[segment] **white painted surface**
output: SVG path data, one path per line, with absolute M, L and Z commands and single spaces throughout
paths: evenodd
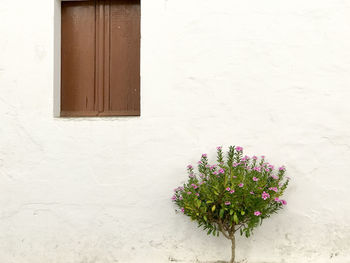
M 350 170 L 350 2 L 343 0 L 263 0 L 240 1 L 230 0 L 162 0 L 142 1 L 142 116 L 138 118 L 65 119 L 53 118 L 54 76 L 54 0 L 1 0 L 0 11 L 0 263 L 54 263 L 167 262 L 173 258 L 180 262 L 209 261 L 229 258 L 229 242 L 207 236 L 183 216 L 175 214 L 170 199 L 172 189 L 185 179 L 185 166 L 190 162 L 194 163 L 203 151 L 213 157 L 215 146 L 234 144 L 244 146 L 248 154 L 265 154 L 274 164 L 285 164 L 293 181 L 287 194 L 288 206 L 283 212 L 266 221 L 252 239 L 238 238 L 237 259 L 247 259 L 249 263 L 297 263 L 350 262 L 350 208 L 349 204 Z

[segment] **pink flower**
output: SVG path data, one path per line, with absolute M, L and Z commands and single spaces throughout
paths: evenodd
M 182 187 L 178 187 L 174 189 L 174 192 L 176 192 L 184 190 L 184 188 Z
M 240 164 L 235 162 L 234 162 L 232 166 L 235 167 L 236 167 Z
M 275 175 L 271 175 L 272 178 L 276 180 L 280 178 L 279 177 Z
M 230 201 L 226 201 L 225 204 L 226 205 L 230 205 L 232 203 Z
M 196 163 L 201 164 L 202 164 L 202 161 L 199 161 Z
M 280 171 L 285 171 L 287 169 L 283 166 L 282 166 L 280 167 L 279 168 Z
M 183 197 L 181 196 L 179 196 L 179 200 L 183 200 Z
M 184 208 L 181 208 L 181 212 L 184 213 Z
M 246 161 L 250 159 L 250 157 L 246 155 L 242 158 L 241 162 L 242 161 Z
M 280 200 L 277 196 L 274 200 L 275 202 L 279 202 L 283 204 L 283 205 L 287 205 L 287 202 L 284 200 Z
M 227 186 L 226 191 L 230 191 L 231 190 L 229 186 L 228 188 Z
M 261 212 L 259 211 L 255 211 L 254 214 L 256 216 L 260 216 L 261 214 Z
M 210 165 L 210 170 L 214 170 L 212 169 L 216 168 L 217 165 L 212 165 L 211 167 Z
M 265 156 L 263 155 L 262 154 L 261 159 L 265 159 Z
M 259 172 L 261 172 L 261 167 L 257 166 L 252 169 Z
M 199 193 L 195 193 L 196 196 L 199 196 Z
M 191 195 L 193 193 L 189 191 L 189 192 L 186 193 L 189 195 Z
M 188 169 L 192 169 L 194 167 L 192 165 L 188 165 L 187 167 Z
M 264 191 L 262 194 L 262 199 L 266 200 L 266 199 L 270 197 L 270 195 Z
M 219 173 L 215 171 L 214 170 L 213 174 L 216 175 Z
M 268 189 L 277 193 L 278 192 L 278 188 L 276 187 L 271 187 Z
M 224 174 L 225 172 L 223 168 L 220 168 L 218 172 L 220 174 Z
M 191 184 L 191 186 L 195 189 L 197 189 L 199 187 L 195 184 Z
M 223 150 L 222 149 L 222 146 L 218 146 L 216 149 L 219 151 Z
M 251 191 L 250 194 L 254 195 L 254 192 Z
M 207 154 L 202 154 L 202 157 L 206 158 L 207 156 Z
M 191 178 L 194 178 L 195 176 L 195 175 L 191 173 L 192 174 L 189 174 L 190 179 Z
M 237 178 L 237 176 L 232 176 L 233 178 Z
M 239 146 L 238 146 L 235 148 L 237 152 L 242 152 L 243 150 L 243 148 Z
M 257 182 L 259 179 L 256 177 L 251 178 L 253 179 L 253 181 Z
M 252 157 L 253 160 L 257 160 L 258 159 L 257 156 L 252 156 Z
M 232 194 L 236 191 L 232 189 L 230 192 L 230 194 Z
M 177 198 L 176 195 L 173 195 L 171 199 L 172 200 L 174 201 L 178 199 Z
M 274 170 L 274 166 L 269 164 L 268 167 L 269 169 Z
M 242 187 L 245 185 L 242 183 L 241 183 L 237 186 Z

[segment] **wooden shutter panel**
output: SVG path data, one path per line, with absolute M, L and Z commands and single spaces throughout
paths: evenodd
M 62 2 L 62 57 L 61 102 L 61 116 L 140 116 L 140 0 L 96 0 L 94 1 L 74 1 Z

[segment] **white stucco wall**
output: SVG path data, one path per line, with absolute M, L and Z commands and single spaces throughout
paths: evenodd
M 287 194 L 288 206 L 284 211 L 264 223 L 251 239 L 238 238 L 237 258 L 252 263 L 297 263 L 350 262 L 350 207 L 349 203 L 350 171 L 350 2 L 343 0 L 253 0 L 247 1 L 225 0 L 152 0 L 142 2 L 142 117 L 136 118 L 65 119 L 53 117 L 54 101 L 54 0 L 0 0 L 0 263 L 68 263 L 191 262 L 229 259 L 229 243 L 223 238 L 208 237 L 184 216 L 176 215 L 170 200 L 172 189 L 186 179 L 185 166 L 196 161 L 203 152 L 214 155 L 216 145 L 242 145 L 248 154 L 265 154 L 272 163 L 286 165 L 292 181 Z

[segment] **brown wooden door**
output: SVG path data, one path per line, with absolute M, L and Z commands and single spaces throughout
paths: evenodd
M 95 0 L 93 1 L 72 1 L 62 2 L 62 71 L 61 88 L 61 116 L 140 116 L 140 0 Z

